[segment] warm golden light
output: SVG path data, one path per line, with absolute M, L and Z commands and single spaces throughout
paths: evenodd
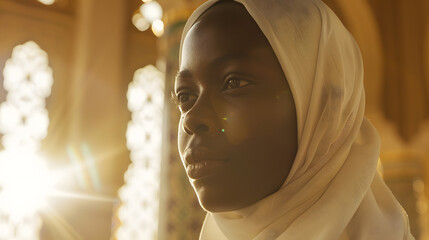
M 55 0 L 37 0 L 43 4 L 47 5 L 51 5 L 56 2 L 55 1 Z
M 150 1 L 145 3 L 140 6 L 140 12 L 145 19 L 151 23 L 152 23 L 156 20 L 158 20 L 162 18 L 163 12 L 162 8 L 158 2 L 156 1 Z
M 26 216 L 36 214 L 38 210 L 44 207 L 46 203 L 46 198 L 50 192 L 52 180 L 45 161 L 36 154 L 28 152 L 20 151 L 7 150 L 0 152 L 0 182 L 2 187 L 0 203 L 0 208 L 3 212 L 7 212 L 11 221 L 16 222 L 20 221 L 26 217 Z
M 143 0 L 143 4 L 140 7 L 134 14 L 132 18 L 132 21 L 135 27 L 140 31 L 144 31 L 151 27 L 153 32 L 155 36 L 159 37 L 163 35 L 164 31 L 164 24 L 161 19 L 163 15 L 163 10 L 161 6 L 157 1 L 147 0 Z
M 17 147 L 26 149 L 30 151 L 35 151 L 39 148 L 40 140 L 46 137 L 49 120 L 48 113 L 45 107 L 45 98 L 50 95 L 53 82 L 52 71 L 48 64 L 47 55 L 33 40 L 14 48 L 11 59 L 7 60 L 3 73 L 4 77 L 4 88 L 8 91 L 7 100 L 0 105 L 0 130 L 4 135 L 2 139 L 3 146 L 7 149 L 11 149 Z
M 40 141 L 46 137 L 49 123 L 48 113 L 45 107 L 45 98 L 50 95 L 53 82 L 52 71 L 48 65 L 47 55 L 33 40 L 14 48 L 10 59 L 6 61 L 3 73 L 4 79 L 3 85 L 7 93 L 7 101 L 0 104 L 0 133 L 3 134 L 2 141 L 4 150 L 0 152 L 0 239 L 14 240 L 29 239 L 35 240 L 39 239 L 39 233 L 42 222 L 37 212 L 45 205 L 46 198 L 50 191 L 50 185 L 53 181 L 50 176 L 45 160 L 41 158 L 38 152 Z
M 150 28 L 150 23 L 142 16 L 140 12 L 137 12 L 133 15 L 132 20 L 132 21 L 135 27 L 140 31 L 144 31 Z
M 152 26 L 152 30 L 155 35 L 155 36 L 159 37 L 163 35 L 164 31 L 164 24 L 161 20 L 157 20 L 153 22 Z
M 124 176 L 125 184 L 119 191 L 119 196 L 122 204 L 116 213 L 121 224 L 114 234 L 117 240 L 142 239 L 157 239 L 158 227 L 160 178 L 161 160 L 161 140 L 164 97 L 164 77 L 162 73 L 153 66 L 150 65 L 136 71 L 133 81 L 129 85 L 127 94 L 128 102 L 128 107 L 132 114 L 132 118 L 128 125 L 126 134 L 127 140 L 127 146 L 130 151 L 130 157 L 132 162 L 128 168 Z

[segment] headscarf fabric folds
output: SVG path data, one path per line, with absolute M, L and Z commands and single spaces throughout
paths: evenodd
M 235 0 L 243 5 L 256 22 L 268 40 L 281 65 L 293 94 L 297 113 L 298 151 L 290 173 L 281 188 L 271 195 L 248 207 L 230 212 L 212 213 L 208 212 L 199 239 L 208 240 L 219 240 L 223 239 L 244 240 L 254 239 L 259 240 L 279 239 L 284 240 L 326 240 L 345 239 L 368 240 L 393 240 L 414 239 L 409 232 L 408 217 L 376 171 L 380 147 L 378 134 L 369 121 L 364 117 L 365 99 L 363 83 L 363 63 L 358 45 L 333 12 L 320 0 Z M 191 16 L 185 26 L 182 41 L 198 17 L 218 1 L 210 0 L 199 7 Z

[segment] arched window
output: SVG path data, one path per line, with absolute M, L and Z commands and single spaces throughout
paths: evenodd
M 23 239 L 39 239 L 39 232 L 42 222 L 37 211 L 43 206 L 50 182 L 45 161 L 37 153 L 42 139 L 46 137 L 49 123 L 48 113 L 45 107 L 45 98 L 50 95 L 53 82 L 52 71 L 48 64 L 48 56 L 35 42 L 30 41 L 24 44 L 16 46 L 13 50 L 11 58 L 7 60 L 3 72 L 4 80 L 3 85 L 7 92 L 7 98 L 0 106 L 0 133 L 3 134 L 2 141 L 4 150 L 0 152 L 0 239 L 16 240 Z
M 130 151 L 130 157 L 132 162 L 125 174 L 125 184 L 119 191 L 119 195 L 121 204 L 117 212 L 117 217 L 120 223 L 115 232 L 115 238 L 119 240 L 126 239 L 156 239 L 158 234 L 160 178 L 161 158 L 161 147 L 164 95 L 164 77 L 162 73 L 152 65 L 149 65 L 136 71 L 133 80 L 129 85 L 127 94 L 128 102 L 128 107 L 132 114 L 132 118 L 128 125 L 126 134 L 127 140 L 127 146 Z

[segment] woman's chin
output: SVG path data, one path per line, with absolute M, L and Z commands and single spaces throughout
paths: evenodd
M 223 192 L 214 191 L 208 190 L 210 189 L 199 188 L 196 192 L 200 206 L 206 211 L 214 213 L 223 212 L 227 212 L 242 209 L 253 204 L 249 201 L 249 199 L 241 196 L 237 196 L 236 194 L 232 194 Z
M 224 202 L 213 200 L 215 199 L 205 199 L 197 198 L 199 199 L 199 203 L 200 205 L 205 211 L 215 213 L 222 212 L 226 212 L 233 211 L 239 209 L 239 208 L 232 206 L 230 205 L 232 204 L 225 204 Z
M 232 209 L 231 208 L 227 202 L 222 197 L 215 193 L 213 193 L 209 190 L 202 188 L 198 188 L 200 189 L 196 189 L 195 188 L 198 199 L 200 205 L 205 211 L 212 212 L 218 212 L 229 211 Z

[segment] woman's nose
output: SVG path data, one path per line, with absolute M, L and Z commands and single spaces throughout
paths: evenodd
M 199 135 L 211 135 L 216 133 L 219 127 L 218 117 L 213 107 L 213 105 L 210 100 L 199 97 L 192 108 L 188 111 L 182 115 L 182 127 L 184 132 L 190 135 L 196 134 Z

